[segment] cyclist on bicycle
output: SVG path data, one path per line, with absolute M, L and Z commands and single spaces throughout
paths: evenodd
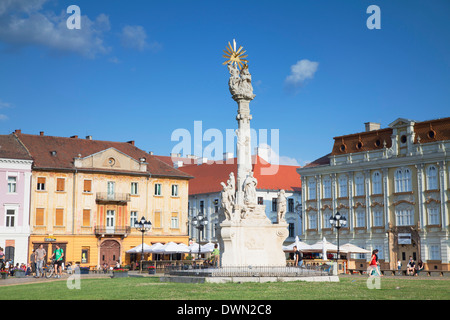
M 55 264 L 54 262 L 55 268 L 55 278 L 61 278 L 62 272 L 62 265 L 63 261 L 64 253 L 63 249 L 57 244 L 56 245 L 56 249 L 53 253 L 51 257 L 53 259 L 54 256 L 55 258 Z M 59 276 L 58 273 L 58 268 L 59 270 Z

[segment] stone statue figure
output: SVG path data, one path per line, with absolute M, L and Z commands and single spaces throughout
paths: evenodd
M 229 83 L 229 88 L 230 92 L 233 96 L 239 94 L 253 98 L 254 97 L 253 92 L 253 88 L 251 82 L 251 75 L 248 70 L 248 66 L 244 65 L 240 72 L 235 64 L 230 62 L 227 65 L 230 75 Z
M 221 182 L 222 187 L 223 185 L 223 189 L 221 192 L 221 205 L 224 211 L 225 216 L 227 221 L 232 219 L 232 217 L 233 205 L 235 201 L 235 179 L 234 174 L 235 173 L 231 172 L 228 180 L 226 185 L 224 182 Z
M 244 183 L 244 203 L 248 205 L 251 204 L 257 204 L 257 197 L 256 193 L 257 179 L 253 177 L 253 172 L 249 172 L 249 174 L 245 180 Z
M 286 205 L 286 201 L 285 190 L 282 189 L 278 194 L 277 203 L 277 212 L 278 222 L 283 222 L 285 221 Z

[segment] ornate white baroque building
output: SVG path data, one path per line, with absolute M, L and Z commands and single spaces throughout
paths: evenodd
M 396 268 L 397 260 L 401 260 L 405 269 L 410 255 L 417 261 L 422 260 L 427 270 L 450 270 L 449 210 L 450 176 L 450 118 L 439 119 L 420 122 L 400 118 L 391 123 L 388 128 L 380 129 L 380 124 L 366 123 L 366 131 L 334 138 L 334 145 L 331 153 L 298 170 L 302 180 L 303 226 L 302 240 L 311 244 L 325 236 L 327 240 L 336 243 L 336 231 L 330 226 L 329 218 L 337 212 L 346 217 L 349 226 L 340 230 L 340 245 L 349 242 L 369 250 L 378 249 L 382 268 Z M 366 261 L 371 257 L 367 256 L 360 261 Z

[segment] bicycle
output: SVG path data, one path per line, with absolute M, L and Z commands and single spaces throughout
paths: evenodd
M 55 259 L 52 259 L 50 265 L 48 265 L 45 267 L 44 276 L 48 279 L 52 277 L 54 275 L 56 275 L 55 268 Z

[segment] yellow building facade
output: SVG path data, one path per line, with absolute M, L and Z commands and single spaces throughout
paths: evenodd
M 35 160 L 33 167 L 31 186 L 30 219 L 31 234 L 29 242 L 30 252 L 42 243 L 50 256 L 58 243 L 64 250 L 66 263 L 78 263 L 82 266 L 101 266 L 105 263 L 112 267 L 118 260 L 122 265 L 130 264 L 135 257 L 125 251 L 142 244 L 142 233 L 135 228 L 134 222 L 142 217 L 152 222 L 152 229 L 146 233 L 144 239 L 146 244 L 174 242 L 188 244 L 187 218 L 189 176 L 171 167 L 149 154 L 135 147 L 133 142 L 126 143 L 97 141 L 88 139 L 53 137 L 17 134 Z

